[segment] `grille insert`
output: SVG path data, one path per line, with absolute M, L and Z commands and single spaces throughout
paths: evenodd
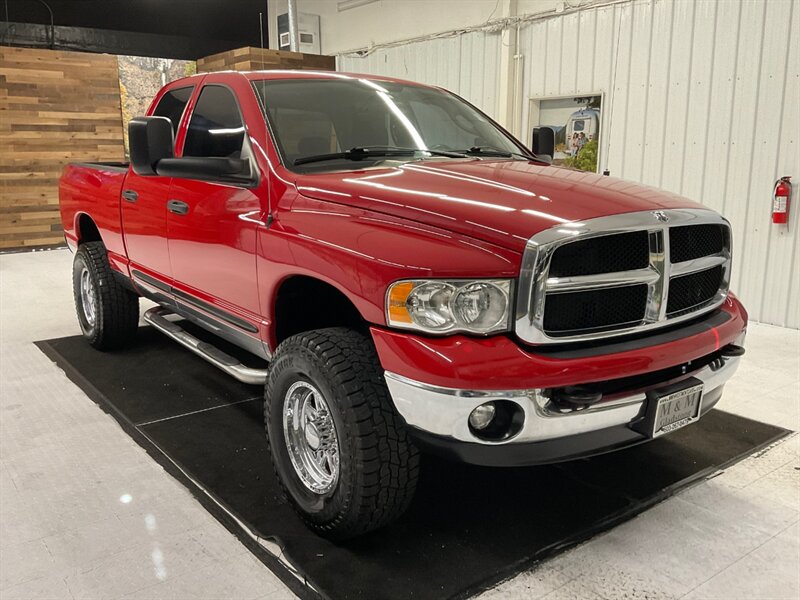
M 728 245 L 728 228 L 722 225 L 712 224 L 679 226 L 670 229 L 670 262 L 675 263 L 682 262 L 721 253 Z
M 673 317 L 688 312 L 705 304 L 715 297 L 722 284 L 723 271 L 721 265 L 713 268 L 683 276 L 671 278 L 670 283 L 667 310 L 667 317 Z
M 563 245 L 555 251 L 550 265 L 549 274 L 552 277 L 578 276 L 609 273 L 646 268 L 649 263 L 649 245 L 648 232 L 643 230 L 619 234 L 600 236 Z
M 615 288 L 554 294 L 548 294 L 545 303 L 544 329 L 550 336 L 560 336 L 569 335 L 577 331 L 591 330 L 595 331 L 627 325 L 641 323 L 644 317 L 647 300 L 647 285 L 636 285 Z

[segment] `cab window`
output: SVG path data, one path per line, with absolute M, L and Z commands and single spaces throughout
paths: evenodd
M 215 85 L 208 85 L 203 87 L 190 119 L 182 156 L 211 157 L 230 157 L 237 158 L 241 156 L 244 138 L 244 127 L 240 111 L 233 92 L 226 87 Z
M 164 94 L 153 112 L 153 116 L 167 117 L 172 123 L 173 134 L 176 134 L 184 111 L 194 89 L 193 85 L 188 87 L 178 88 L 169 91 Z

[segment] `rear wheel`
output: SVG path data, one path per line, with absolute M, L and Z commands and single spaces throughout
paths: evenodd
M 73 291 L 78 319 L 83 334 L 93 347 L 103 350 L 121 348 L 133 341 L 138 327 L 139 315 L 138 296 L 124 287 L 115 279 L 109 263 L 106 250 L 102 242 L 87 242 L 79 246 L 73 261 Z
M 342 328 L 331 328 L 303 333 L 289 338 L 280 345 L 271 364 L 266 386 L 265 419 L 273 466 L 289 501 L 310 528 L 319 534 L 332 539 L 345 539 L 385 526 L 404 512 L 413 496 L 417 480 L 419 456 L 391 402 L 371 340 L 354 331 Z

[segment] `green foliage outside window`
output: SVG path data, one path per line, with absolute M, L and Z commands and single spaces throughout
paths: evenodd
M 596 139 L 592 139 L 586 143 L 574 157 L 569 157 L 564 160 L 564 165 L 582 171 L 597 172 L 597 167 L 598 144 Z

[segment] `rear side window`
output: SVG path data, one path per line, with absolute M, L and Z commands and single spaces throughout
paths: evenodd
M 171 121 L 174 135 L 176 134 L 184 111 L 193 91 L 193 86 L 174 89 L 164 94 L 155 109 L 153 115 L 156 116 L 166 117 Z
M 214 85 L 206 85 L 202 90 L 189 122 L 183 155 L 188 156 L 217 157 L 237 157 L 241 155 L 244 137 L 244 128 L 240 111 L 232 91 L 225 87 Z

